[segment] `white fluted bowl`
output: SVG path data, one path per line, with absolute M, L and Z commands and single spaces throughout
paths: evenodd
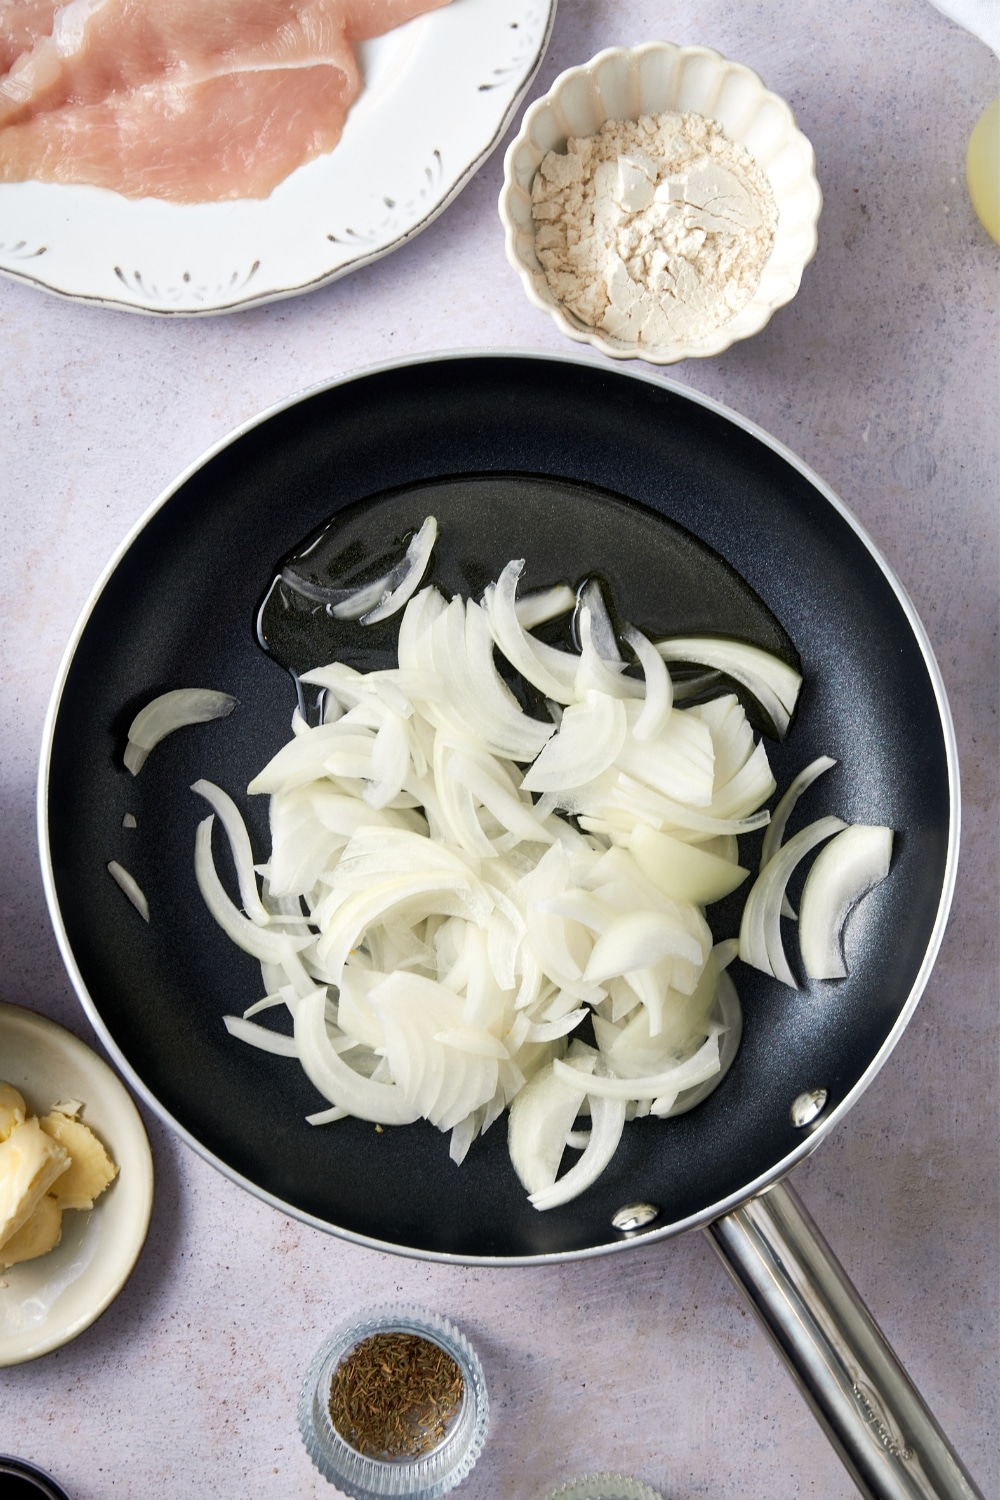
M 532 303 L 551 315 L 564 333 L 615 358 L 641 358 L 656 365 L 715 355 L 762 330 L 774 312 L 795 297 L 804 269 L 815 253 L 822 198 L 816 177 L 813 147 L 797 126 L 788 104 L 766 88 L 756 72 L 705 47 L 684 47 L 656 41 L 633 49 L 604 49 L 589 62 L 561 73 L 548 93 L 531 105 L 505 157 L 505 179 L 498 206 L 506 233 L 506 253 Z M 656 345 L 627 341 L 587 325 L 554 297 L 536 252 L 530 189 L 543 158 L 549 150 L 564 151 L 569 138 L 594 135 L 608 119 L 630 120 L 669 112 L 693 112 L 717 121 L 731 141 L 744 145 L 768 178 L 779 210 L 774 244 L 753 297 L 734 316 L 701 337 Z

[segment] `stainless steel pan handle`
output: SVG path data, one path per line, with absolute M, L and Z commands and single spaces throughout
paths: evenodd
M 708 1226 L 706 1231 L 734 1281 L 744 1292 L 862 1494 L 873 1500 L 984 1500 L 919 1395 L 804 1206 L 788 1185 L 780 1184 Z

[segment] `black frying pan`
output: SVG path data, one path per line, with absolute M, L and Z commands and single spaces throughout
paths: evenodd
M 430 1257 L 510 1263 L 602 1252 L 713 1220 L 777 1180 L 828 1131 L 875 1075 L 910 1017 L 940 943 L 954 882 L 958 832 L 957 756 L 942 683 L 921 626 L 901 589 L 845 507 L 782 447 L 709 401 L 663 383 L 576 361 L 490 355 L 442 358 L 381 369 L 300 398 L 224 442 L 165 495 L 122 547 L 87 607 L 59 675 L 43 755 L 39 814 L 48 898 L 65 959 L 85 1008 L 116 1060 L 151 1105 L 212 1163 L 269 1201 L 315 1225 L 377 1247 Z M 427 1125 L 378 1133 L 361 1121 L 315 1131 L 302 1118 L 321 1103 L 297 1066 L 234 1042 L 219 1020 L 260 995 L 258 965 L 234 949 L 204 909 L 192 872 L 194 829 L 205 808 L 186 788 L 203 775 L 237 793 L 288 735 L 294 684 L 255 641 L 255 616 L 279 562 L 328 518 L 338 516 L 358 560 L 387 551 L 432 508 L 443 523 L 437 575 L 446 587 L 480 588 L 512 556 L 526 556 L 528 584 L 603 574 L 623 615 L 650 631 L 697 630 L 742 636 L 801 662 L 806 682 L 787 742 L 768 747 L 779 786 L 822 752 L 839 763 L 809 794 L 808 819 L 830 812 L 897 830 L 892 872 L 851 919 L 849 979 L 790 990 L 737 963 L 733 971 L 744 1007 L 744 1038 L 732 1071 L 710 1099 L 683 1118 L 630 1126 L 611 1166 L 581 1199 L 544 1215 L 531 1209 L 509 1163 L 502 1124 L 478 1142 L 460 1170 L 447 1160 L 448 1139 Z M 159 691 L 188 684 L 226 689 L 240 700 L 233 717 L 169 737 L 134 780 L 121 766 L 126 729 L 137 708 Z M 153 919 L 146 928 L 104 872 L 111 857 L 129 867 L 148 896 Z M 344 654 L 392 651 L 393 625 L 343 636 Z M 639 1201 L 659 1210 L 642 1235 L 612 1227 L 616 1212 Z M 826 1090 L 825 1108 L 805 1129 L 792 1121 L 792 1102 L 808 1090 Z M 736 931 L 739 898 L 712 913 L 717 937 Z M 263 855 L 266 809 L 256 799 L 250 829 Z M 312 648 L 292 640 L 284 656 Z

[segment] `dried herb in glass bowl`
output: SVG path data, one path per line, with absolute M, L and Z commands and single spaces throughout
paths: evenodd
M 332 1376 L 329 1403 L 330 1417 L 340 1436 L 362 1455 L 383 1460 L 408 1459 L 430 1452 L 445 1439 L 450 1424 L 461 1407 L 465 1384 L 458 1364 L 438 1343 L 413 1333 L 387 1331 L 372 1334 L 356 1343 L 340 1362 Z

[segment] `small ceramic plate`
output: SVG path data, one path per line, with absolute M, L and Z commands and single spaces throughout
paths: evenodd
M 33 182 L 0 184 L 0 273 L 68 297 L 137 312 L 175 316 L 218 314 L 290 296 L 325 284 L 392 251 L 416 235 L 448 205 L 498 143 L 542 59 L 553 25 L 556 0 L 457 0 L 357 47 L 365 82 L 335 149 L 296 169 L 266 199 L 194 204 L 128 199 L 100 187 Z
M 66 1211 L 61 1244 L 48 1254 L 0 1273 L 0 1367 L 22 1363 L 68 1343 L 98 1318 L 123 1287 L 141 1251 L 149 1224 L 153 1192 L 152 1158 L 144 1127 L 130 1096 L 111 1068 L 75 1036 L 36 1012 L 0 1002 L 0 1077 L 21 1092 L 32 1114 L 46 1113 L 57 1102 L 71 1098 L 83 1101 L 82 1120 L 100 1137 L 120 1171 L 91 1211 Z

